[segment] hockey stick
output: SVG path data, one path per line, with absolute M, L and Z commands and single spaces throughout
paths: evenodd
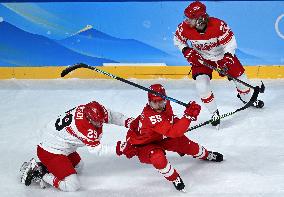
M 105 71 L 99 69 L 95 67 L 82 63 L 79 63 L 68 67 L 62 71 L 61 76 L 62 77 L 66 76 L 67 74 L 79 68 L 85 68 L 93 70 L 97 72 L 108 76 L 112 78 L 123 82 L 128 84 L 146 91 L 161 97 L 164 99 L 175 102 L 176 103 L 186 107 L 188 106 L 188 104 L 173 98 L 159 93 L 150 89 L 135 83 L 127 80 L 123 78 L 119 77 Z
M 265 87 L 262 81 L 261 80 L 261 84 L 260 88 L 259 86 L 253 86 L 237 78 L 233 77 L 223 70 L 210 65 L 211 64 L 206 63 L 208 62 L 203 61 L 203 64 L 207 67 L 214 70 L 219 73 L 232 79 L 233 80 L 238 82 L 250 88 L 255 89 L 258 87 L 260 93 L 264 93 L 265 89 Z
M 123 82 L 139 88 L 152 93 L 159 96 L 163 98 L 177 103 L 183 106 L 187 107 L 187 104 L 183 102 L 179 101 L 175 99 L 161 94 L 157 92 L 145 87 L 135 83 L 122 78 L 109 73 L 105 71 L 99 69 L 95 67 L 82 63 L 79 63 L 72 66 L 70 66 L 64 69 L 61 73 L 61 77 L 63 77 L 70 73 L 71 72 L 79 68 L 85 68 L 93 70 L 97 72 L 108 76 L 114 79 L 116 79 Z M 244 105 L 243 107 L 239 108 L 232 112 L 227 113 L 220 116 L 220 119 L 222 119 L 229 116 L 234 114 L 251 106 L 253 102 L 257 99 L 259 92 L 259 87 L 257 86 L 254 90 L 253 94 L 249 102 Z M 213 122 L 213 120 L 211 119 L 207 121 L 194 126 L 188 129 L 187 131 L 190 131 L 198 128 Z

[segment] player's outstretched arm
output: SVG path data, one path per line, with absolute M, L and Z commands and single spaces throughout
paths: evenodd
M 172 124 L 169 122 L 168 121 L 162 122 L 158 124 L 154 127 L 154 130 L 158 133 L 165 135 L 165 136 L 174 138 L 177 137 L 181 137 L 187 130 L 190 125 L 191 121 L 196 121 L 201 109 L 201 106 L 194 101 L 192 102 L 191 102 L 185 110 L 184 112 L 184 116 L 179 120 Z
M 131 117 L 128 117 L 125 115 L 119 112 L 113 111 L 114 110 L 107 109 L 108 113 L 108 124 L 114 124 L 119 126 L 123 126 L 127 128 L 130 128 L 130 126 L 132 122 L 135 119 Z

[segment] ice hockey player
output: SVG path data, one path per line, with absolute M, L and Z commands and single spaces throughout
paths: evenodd
M 77 191 L 80 187 L 80 183 L 77 175 L 83 167 L 83 162 L 76 151 L 78 147 L 86 146 L 90 152 L 99 155 L 109 154 L 111 150 L 115 154 L 115 146 L 102 145 L 100 142 L 103 132 L 103 124 L 113 124 L 126 127 L 128 128 L 133 119 L 127 117 L 121 113 L 112 111 L 95 101 L 94 101 L 87 104 L 78 106 L 70 110 L 56 120 L 50 122 L 43 130 L 42 140 L 37 147 L 37 155 L 40 161 L 39 163 L 33 158 L 28 162 L 24 162 L 21 168 L 21 182 L 28 186 L 33 182 L 39 183 L 42 188 L 50 185 L 63 191 Z
M 217 152 L 208 151 L 207 149 L 195 142 L 187 138 L 184 134 L 189 127 L 192 121 L 196 121 L 201 109 L 200 105 L 199 105 L 193 101 L 185 109 L 183 117 L 180 119 L 173 114 L 172 108 L 170 102 L 165 100 L 161 97 L 148 93 L 148 102 L 144 108 L 140 116 L 139 116 L 133 121 L 131 126 L 127 133 L 126 140 L 125 142 L 118 141 L 116 148 L 117 155 L 124 155 L 128 158 L 131 158 L 137 155 L 141 163 L 152 164 L 155 169 L 165 177 L 168 181 L 172 182 L 176 189 L 184 192 L 186 191 L 184 183 L 176 169 L 171 165 L 166 156 L 166 151 L 170 151 L 175 152 L 181 155 L 189 155 L 202 160 L 219 162 L 223 161 L 223 155 Z M 166 92 L 164 88 L 161 84 L 154 84 L 149 87 L 150 89 L 166 96 Z
M 179 24 L 174 36 L 174 44 L 179 48 L 183 55 L 192 66 L 192 77 L 195 81 L 197 91 L 201 98 L 201 100 L 211 114 L 213 120 L 212 125 L 218 128 L 220 124 L 219 113 L 214 96 L 214 95 L 210 86 L 210 81 L 212 77 L 212 69 L 208 68 L 205 64 L 220 68 L 221 69 L 232 77 L 237 78 L 245 82 L 248 82 L 244 67 L 242 66 L 235 53 L 237 46 L 236 40 L 234 34 L 228 25 L 223 21 L 217 18 L 211 17 L 206 13 L 206 6 L 202 3 L 198 1 L 193 2 L 184 10 L 185 20 Z M 244 104 L 250 100 L 252 93 L 251 89 L 240 83 L 234 81 L 238 93 L 238 97 Z M 264 106 L 264 102 L 260 100 L 256 100 L 253 104 L 254 107 L 261 108 Z M 188 40 L 191 44 L 191 46 L 188 45 Z

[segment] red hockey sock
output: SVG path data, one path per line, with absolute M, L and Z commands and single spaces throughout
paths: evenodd
M 167 160 L 167 159 L 163 150 L 159 149 L 156 149 L 152 151 L 150 156 L 150 160 L 153 165 L 167 180 L 172 181 L 176 179 L 179 175 L 177 172 L 171 165 Z

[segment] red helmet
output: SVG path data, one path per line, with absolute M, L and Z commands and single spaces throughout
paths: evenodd
M 196 2 L 192 2 L 184 11 L 185 16 L 191 19 L 196 19 L 202 16 L 206 15 L 206 6 L 202 3 L 199 1 L 194 1 Z
M 166 96 L 166 93 L 164 87 L 160 84 L 154 84 L 152 85 L 148 88 L 154 91 Z M 148 92 L 148 99 L 149 103 L 151 101 L 158 101 L 165 100 L 165 99 L 157 95 L 153 94 L 152 93 Z
M 107 119 L 107 112 L 105 108 L 102 105 L 95 101 L 93 101 L 85 105 L 84 111 L 85 117 L 95 122 L 97 122 L 103 124 Z

